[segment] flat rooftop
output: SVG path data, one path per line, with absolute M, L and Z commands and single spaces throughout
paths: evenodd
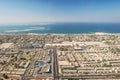
M 13 43 L 4 43 L 0 45 L 0 48 L 9 48 L 14 45 L 13 44 Z

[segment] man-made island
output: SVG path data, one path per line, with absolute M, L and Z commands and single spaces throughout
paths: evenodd
M 15 35 L 16 34 L 8 35 L 2 35 L 1 33 L 0 38 L 0 80 L 119 80 L 120 78 L 120 35 L 118 34 L 51 34 L 31 35 L 19 35 L 21 34 Z

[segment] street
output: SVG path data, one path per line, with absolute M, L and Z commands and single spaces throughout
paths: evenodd
M 53 63 L 54 69 L 53 67 L 54 73 L 54 80 L 58 80 L 59 79 L 58 72 L 58 66 L 57 53 L 56 48 L 54 48 L 53 51 L 53 56 L 54 60 Z

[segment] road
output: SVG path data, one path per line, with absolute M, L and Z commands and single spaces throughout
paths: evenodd
M 70 76 L 66 77 L 64 76 L 60 78 L 64 79 L 68 79 L 71 78 L 76 79 L 74 78 L 79 79 L 85 80 L 88 79 L 120 79 L 120 75 L 113 75 L 115 74 L 111 75 L 113 74 L 109 75 L 105 74 L 107 75 L 87 75 L 75 76 L 77 77 L 73 76 L 69 77 Z
M 59 76 L 58 71 L 58 62 L 57 55 L 57 51 L 55 47 L 53 50 L 53 57 L 54 59 L 53 64 L 54 76 L 54 80 L 58 80 L 59 78 L 58 74 Z

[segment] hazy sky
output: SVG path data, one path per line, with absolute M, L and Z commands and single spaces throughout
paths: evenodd
M 0 24 L 19 23 L 31 23 L 48 22 L 120 22 L 120 0 L 0 0 Z

